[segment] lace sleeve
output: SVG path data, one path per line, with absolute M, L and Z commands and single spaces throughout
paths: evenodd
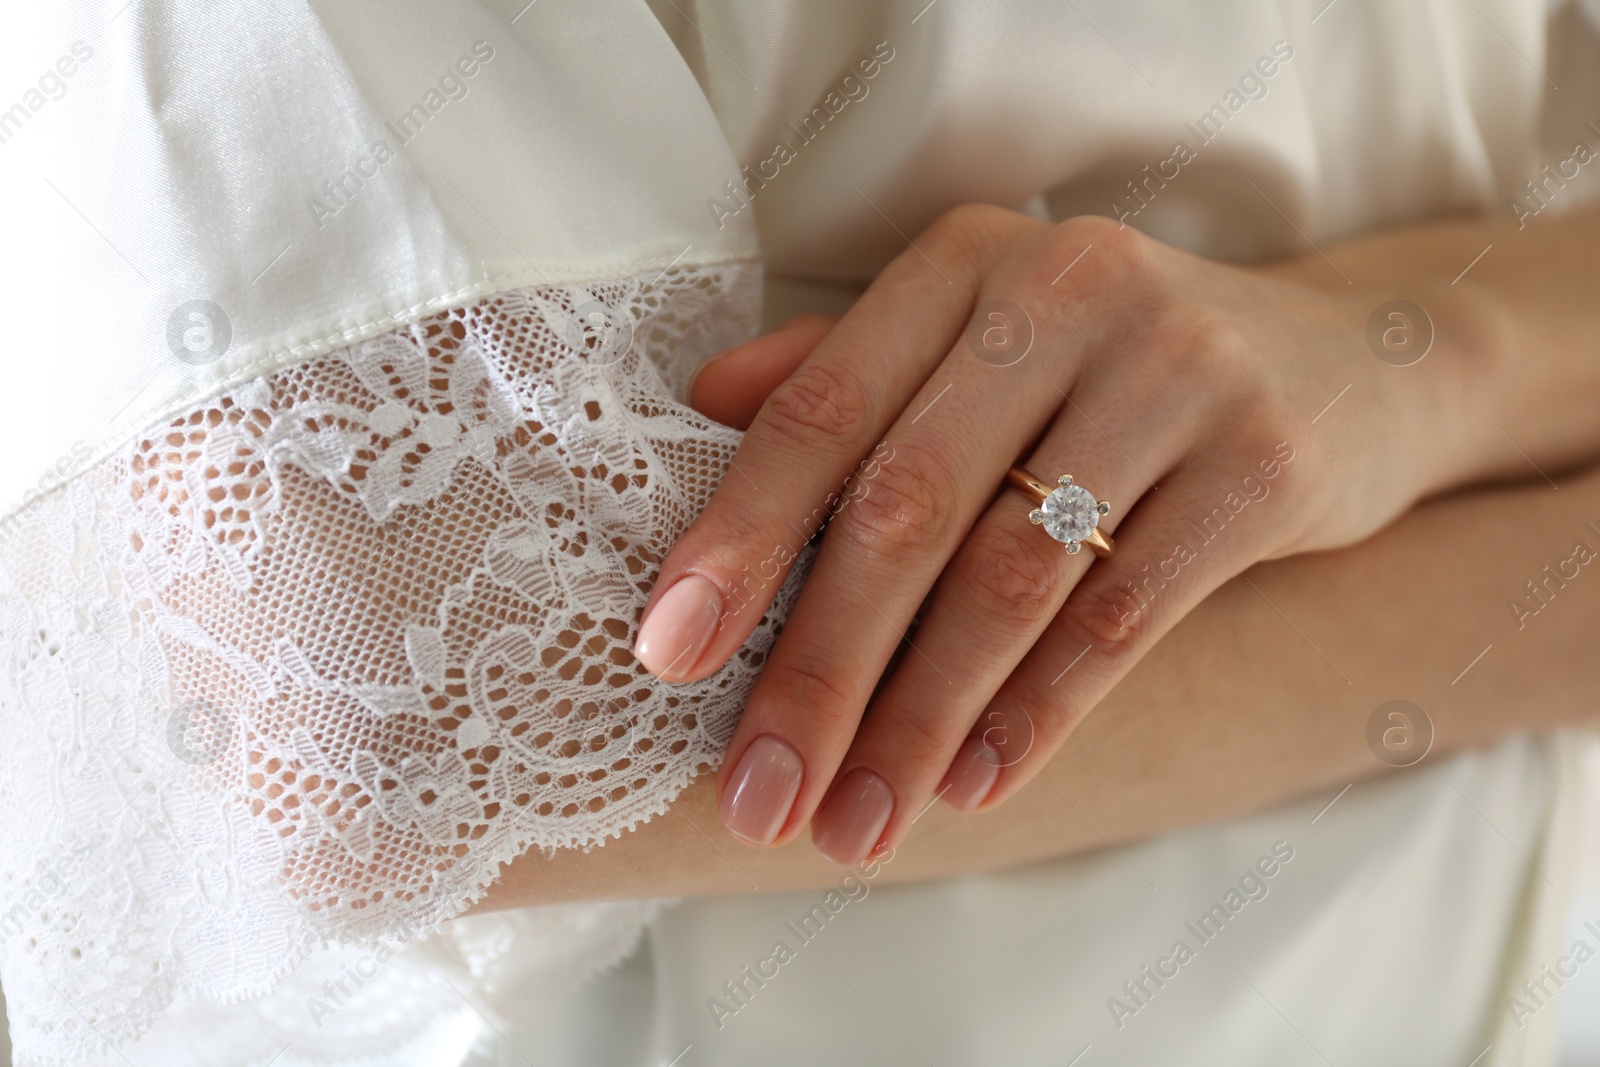
M 136 1039 L 175 1006 L 264 996 L 323 942 L 359 942 L 452 920 L 485 890 L 499 865 L 528 850 L 595 846 L 662 811 L 692 777 L 715 767 L 794 585 L 732 664 L 700 684 L 665 685 L 646 674 L 629 653 L 634 623 L 663 554 L 717 485 L 739 437 L 674 400 L 696 359 L 750 335 L 760 294 L 757 267 L 739 263 L 605 283 L 508 291 L 288 368 L 196 405 L 5 522 L 0 586 L 9 667 L 0 683 L 2 810 L 31 816 L 0 824 L 5 984 L 19 1064 L 80 1064 Z

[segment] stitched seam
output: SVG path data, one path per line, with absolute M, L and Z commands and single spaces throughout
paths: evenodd
M 96 448 L 71 474 L 34 496 L 24 494 L 0 511 L 0 528 L 33 504 L 66 490 L 74 482 L 134 440 L 190 408 L 212 400 L 248 382 L 416 322 L 432 314 L 498 293 L 527 288 L 598 283 L 617 280 L 618 273 L 638 274 L 652 267 L 672 265 L 697 267 L 760 262 L 758 256 L 748 254 L 723 254 L 666 261 L 656 257 L 634 261 L 555 281 L 536 268 L 499 275 L 413 305 L 395 313 L 251 359 L 246 366 L 223 379 L 194 390 L 173 401 L 135 429 L 117 436 Z

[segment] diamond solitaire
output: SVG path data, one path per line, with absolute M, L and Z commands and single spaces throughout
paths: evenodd
M 1098 529 L 1101 517 L 1110 511 L 1109 503 L 1097 500 L 1091 492 L 1073 483 L 1071 475 L 1062 475 L 1056 488 L 1051 488 L 1020 468 L 1014 468 L 1007 477 L 1013 486 L 1031 495 L 1039 506 L 1029 513 L 1030 522 L 1041 526 L 1049 536 L 1065 545 L 1068 553 L 1077 553 L 1083 543 L 1087 543 L 1102 556 L 1112 553 L 1112 541 Z

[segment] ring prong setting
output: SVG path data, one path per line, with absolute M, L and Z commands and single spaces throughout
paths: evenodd
M 1007 484 L 1033 500 L 1035 505 L 1027 514 L 1031 524 L 1039 527 L 1053 540 L 1062 544 L 1068 554 L 1077 556 L 1085 544 L 1099 557 L 1111 556 L 1115 549 L 1112 539 L 1100 529 L 1102 518 L 1108 514 L 1111 506 L 1109 501 L 1099 500 L 1087 489 L 1077 484 L 1071 474 L 1058 475 L 1055 487 L 1023 467 L 1011 467 L 1007 474 Z

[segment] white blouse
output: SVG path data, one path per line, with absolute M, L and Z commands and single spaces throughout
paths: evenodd
M 693 776 L 714 770 L 798 576 L 741 655 L 702 684 L 663 685 L 627 652 L 656 565 L 717 484 L 739 436 L 684 407 L 687 379 L 705 359 L 789 312 L 840 307 L 938 213 L 969 200 L 1012 205 L 1043 217 L 1112 214 L 1170 243 L 1231 260 L 1300 253 L 1361 230 L 1450 211 L 1563 211 L 1594 191 L 1594 173 L 1526 188 L 1581 141 L 1600 146 L 1599 5 L 1288 0 L 1220 5 L 860 0 L 742 5 L 730 0 L 266 3 L 144 2 L 26 6 L 0 45 L 0 69 L 29 74 L 0 97 L 0 168 L 13 412 L 0 425 L 0 738 L 0 967 L 18 1064 L 451 1064 L 516 1055 L 564 1062 L 671 1061 L 680 1037 L 699 1062 L 814 1062 L 831 1039 L 806 1020 L 850 989 L 803 994 L 802 970 L 830 948 L 773 964 L 763 931 L 812 897 L 578 905 L 459 920 L 504 862 L 528 850 L 597 846 L 661 812 Z M 1343 1018 L 1378 1018 L 1377 970 L 1415 1025 L 1388 1048 L 1492 1047 L 1482 1064 L 1548 1062 L 1555 1009 L 1509 1024 L 1498 999 L 1555 945 L 1581 837 L 1587 738 L 1505 744 L 1396 783 L 1357 788 L 1319 846 L 1294 809 L 1129 850 L 1184 889 L 1160 909 L 1129 911 L 1116 854 L 918 889 L 870 891 L 882 923 L 856 923 L 862 945 L 933 920 L 984 981 L 933 1015 L 909 978 L 857 983 L 887 1019 L 923 1018 L 922 1051 L 983 1058 L 963 1045 L 1005 1019 L 1020 1062 L 1141 1061 L 1184 1033 L 1222 1058 L 1282 1063 L 1251 994 L 1202 978 L 1142 1003 L 1117 989 L 1169 954 L 1175 931 L 1281 839 L 1297 850 L 1251 939 L 1192 961 L 1201 970 L 1234 952 L 1285 1022 L 1338 997 Z M 1369 872 L 1413 901 L 1438 899 L 1427 925 L 1378 923 L 1385 954 L 1358 952 L 1351 882 L 1290 881 L 1320 866 Z M 701 1041 L 718 988 L 765 958 L 796 996 L 786 1014 L 764 993 Z M 1006 979 L 1007 939 L 979 937 L 989 900 L 1049 950 Z M 1085 1022 L 1056 1030 L 1039 991 L 1070 988 Z M 1120 996 L 1127 1043 L 1096 1036 Z M 1545 886 L 1494 840 L 1539 859 Z M 1460 789 L 1495 813 L 1444 809 Z M 1374 866 L 1377 834 L 1406 862 Z M 1360 1050 L 1353 1027 L 1316 1047 Z M 1461 949 L 1444 979 L 1435 948 Z M 1477 892 L 1443 894 L 1465 871 Z

